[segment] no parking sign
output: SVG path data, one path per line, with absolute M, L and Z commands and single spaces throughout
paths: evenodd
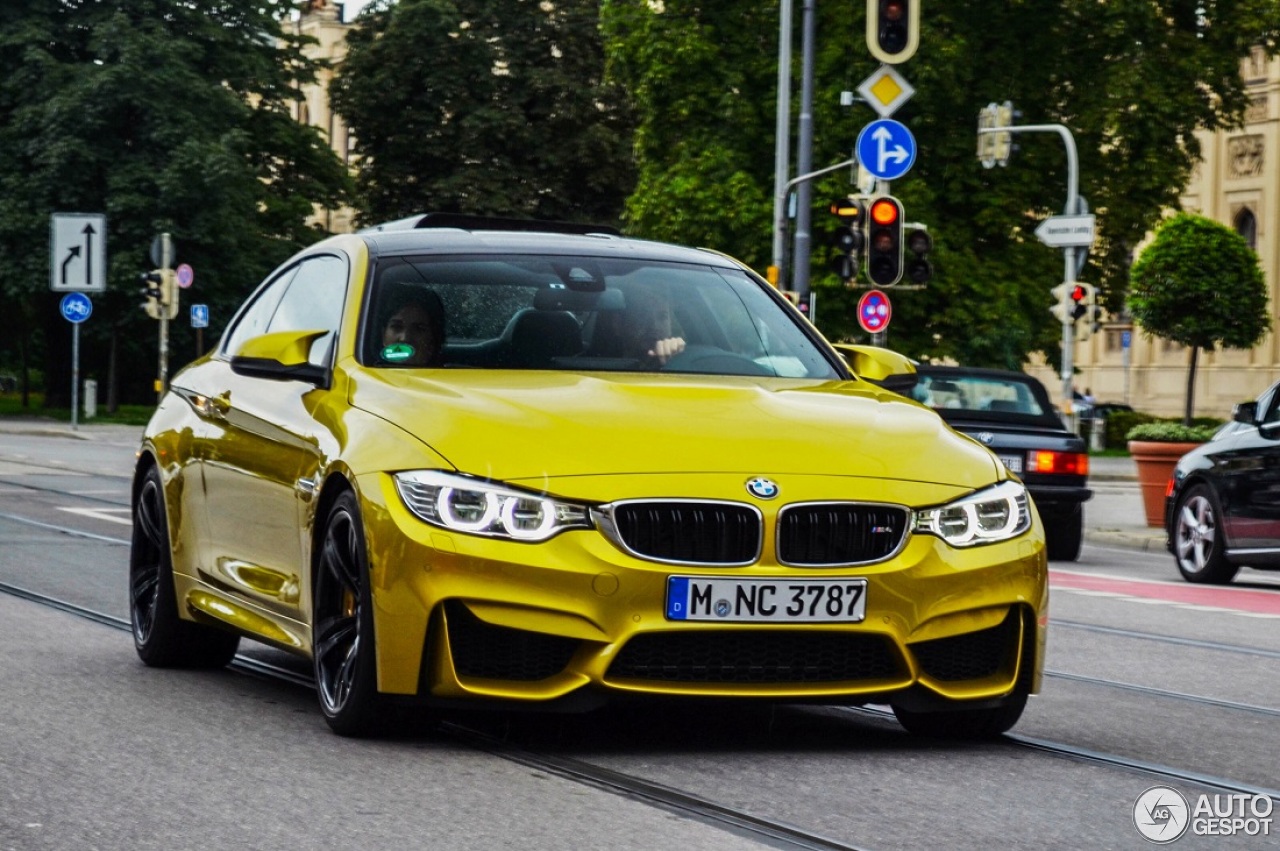
M 872 334 L 884 332 L 887 328 L 890 321 L 892 310 L 888 296 L 882 291 L 873 289 L 864 294 L 859 300 L 857 314 L 859 323 L 863 330 Z

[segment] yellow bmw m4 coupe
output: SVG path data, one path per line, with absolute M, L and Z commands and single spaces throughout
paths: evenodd
M 883 349 L 831 346 L 767 281 L 720 253 L 628 238 L 591 226 L 428 214 L 321 241 L 272 272 L 235 315 L 216 349 L 175 374 L 144 435 L 134 478 L 130 602 L 136 652 L 151 667 L 220 667 L 231 661 L 243 637 L 310 659 L 322 714 L 339 735 L 373 734 L 391 705 L 587 709 L 617 698 L 888 704 L 908 731 L 931 736 L 987 737 L 1012 728 L 1041 682 L 1048 596 L 1044 530 L 1024 487 L 987 448 L 951 430 L 932 410 L 891 391 L 896 376 L 914 384 L 909 361 Z

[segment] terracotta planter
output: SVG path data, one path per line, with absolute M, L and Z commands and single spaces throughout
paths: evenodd
M 1146 518 L 1148 527 L 1163 527 L 1166 490 L 1176 464 L 1183 455 L 1201 445 L 1197 442 L 1168 442 L 1132 440 L 1128 442 L 1128 449 L 1136 464 Z

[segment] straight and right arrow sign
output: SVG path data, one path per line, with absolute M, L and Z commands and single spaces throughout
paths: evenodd
M 1047 246 L 1060 248 L 1092 246 L 1095 236 L 1095 216 L 1091 214 L 1065 216 L 1064 215 L 1051 217 L 1043 221 L 1035 231 L 1035 236 Z

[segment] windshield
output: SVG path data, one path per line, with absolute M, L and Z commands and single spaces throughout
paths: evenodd
M 1016 379 L 977 375 L 932 376 L 920 374 L 916 386 L 910 391 L 911 398 L 940 410 L 960 410 L 1009 413 L 1041 417 L 1049 414 L 1028 383 Z
M 685 264 L 568 256 L 392 257 L 379 262 L 366 307 L 360 358 L 368 365 L 389 368 L 417 367 L 597 371 L 661 371 L 831 379 L 839 375 L 793 317 L 765 291 L 765 287 L 741 270 Z

